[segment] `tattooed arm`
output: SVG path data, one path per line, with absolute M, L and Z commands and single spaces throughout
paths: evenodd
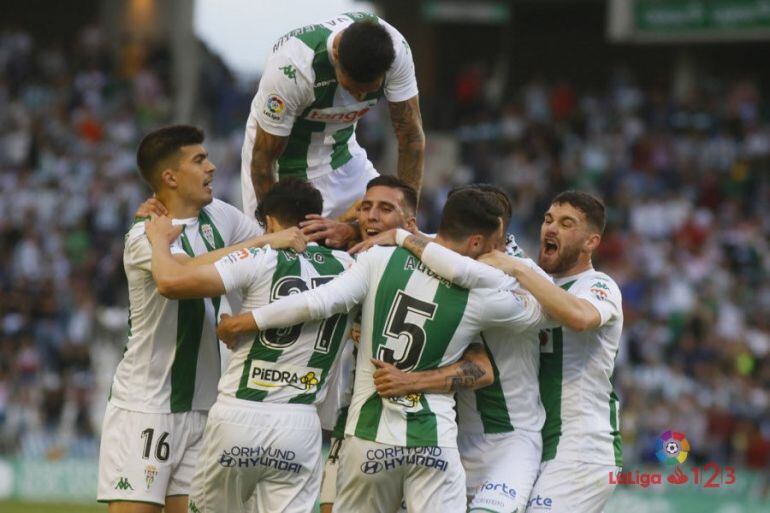
M 251 178 L 258 204 L 270 188 L 275 182 L 274 171 L 276 163 L 278 159 L 286 148 L 288 137 L 282 137 L 270 134 L 257 125 L 256 137 L 252 153 L 251 165 Z
M 413 372 L 403 372 L 392 365 L 378 360 L 371 360 L 376 368 L 374 375 L 374 382 L 379 395 L 383 397 L 396 397 L 416 392 L 429 393 L 444 393 L 453 392 L 463 388 L 474 390 L 490 385 L 494 380 L 494 375 L 491 361 L 483 345 L 475 342 L 468 347 L 460 360 L 452 364 L 433 370 Z
M 423 171 L 425 143 L 419 104 L 419 96 L 415 96 L 405 101 L 389 103 L 391 120 L 398 143 L 398 177 L 416 189 L 419 194 L 421 188 Z

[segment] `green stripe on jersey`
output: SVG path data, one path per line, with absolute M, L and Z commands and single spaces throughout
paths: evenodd
M 352 157 L 348 147 L 348 143 L 355 129 L 356 124 L 354 124 L 333 134 L 333 138 L 335 142 L 332 147 L 331 166 L 333 169 L 337 169 L 349 161 Z
M 404 289 L 413 271 L 414 266 L 407 270 L 405 265 L 408 259 L 415 259 L 410 253 L 402 248 L 397 248 L 393 252 L 378 284 L 375 296 L 371 346 L 372 352 L 371 357 L 377 358 L 380 346 L 385 345 L 386 339 L 384 334 L 386 322 L 391 305 L 399 290 Z M 383 406 L 381 397 L 374 393 L 362 407 L 355 430 L 355 435 L 365 440 L 375 440 Z
M 449 344 L 461 321 L 468 301 L 469 291 L 452 284 L 447 285 L 440 281 L 432 302 L 438 306 L 432 319 L 426 321 L 423 328 L 426 334 L 426 344 L 415 370 L 435 369 L 441 366 L 443 357 Z
M 615 460 L 615 465 L 619 467 L 623 467 L 622 448 L 622 443 L 618 423 L 618 398 L 613 389 L 610 394 L 610 399 L 609 403 L 610 411 L 610 423 L 612 430 L 611 434 L 613 435 L 613 448 Z
M 424 395 L 420 395 L 420 402 L 422 410 L 414 412 L 406 412 L 406 418 L 407 424 L 406 441 L 407 447 L 435 446 L 438 444 L 437 429 L 437 422 L 435 414 L 431 410 L 428 401 Z
M 293 403 L 311 404 L 316 400 L 317 391 L 322 389 L 328 377 L 329 371 L 336 358 L 346 331 L 348 317 L 344 314 L 336 314 L 321 322 L 315 341 L 315 349 L 306 366 L 323 369 L 323 373 L 315 392 L 300 395 L 293 398 L 288 402 Z M 318 282 L 313 284 L 314 288 L 342 273 L 344 269 L 343 265 L 337 260 L 330 249 L 319 246 L 312 246 L 307 248 L 305 254 L 309 261 L 321 278 Z
M 201 339 L 205 313 L 204 299 L 186 299 L 178 301 L 177 329 L 176 350 L 171 369 L 171 386 L 170 407 L 171 413 L 191 410 L 195 386 L 197 362 Z M 194 253 L 188 239 L 183 231 L 181 238 L 183 248 L 189 257 L 194 257 Z
M 337 86 L 335 70 L 330 60 L 326 44 L 331 31 L 322 25 L 316 25 L 314 29 L 295 36 L 315 52 L 312 66 L 317 84 L 323 83 L 327 85 L 314 88 L 314 102 L 296 118 L 287 142 L 287 146 L 278 161 L 278 171 L 279 179 L 288 176 L 292 176 L 307 179 L 308 159 L 308 152 L 314 133 L 323 132 L 326 127 L 326 123 L 306 120 L 305 116 L 312 110 L 332 107 Z M 342 163 L 349 161 L 350 157 Z
M 500 379 L 500 373 L 492 354 L 482 334 L 482 339 L 493 369 L 494 380 L 492 384 L 488 386 L 475 391 L 476 405 L 476 410 L 479 414 L 485 434 L 513 432 L 514 428 L 510 421 L 510 417 L 507 406 Z
M 199 232 L 206 247 L 209 252 L 224 248 L 225 244 L 224 241 L 210 216 L 202 209 L 198 217 L 199 225 Z M 215 317 L 215 324 L 218 324 L 219 312 L 222 297 L 218 296 L 211 299 L 214 307 Z
M 375 440 L 376 438 L 380 419 L 383 409 L 382 399 L 375 391 L 366 401 L 361 408 L 358 421 L 354 433 L 356 437 L 367 440 Z
M 542 430 L 543 442 L 542 460 L 547 461 L 555 458 L 559 441 L 562 433 L 561 405 L 562 397 L 563 367 L 563 334 L 562 327 L 544 330 L 552 339 L 552 353 L 540 353 L 539 381 L 541 398 L 546 414 L 545 422 Z M 572 281 L 560 286 L 567 291 L 576 281 Z
M 243 371 L 236 396 L 237 398 L 255 401 L 263 401 L 268 392 L 266 391 L 247 388 L 252 360 L 260 360 L 270 362 L 276 362 L 284 350 L 270 347 L 265 344 L 264 340 L 276 339 L 287 336 L 291 336 L 292 330 L 298 330 L 297 326 L 287 328 L 273 329 L 258 333 L 253 342 L 243 367 Z M 297 277 L 301 275 L 300 260 L 294 254 L 290 259 L 285 251 L 278 251 L 276 268 L 273 274 L 270 297 L 270 302 L 281 298 L 274 296 L 276 285 L 280 280 L 289 277 Z

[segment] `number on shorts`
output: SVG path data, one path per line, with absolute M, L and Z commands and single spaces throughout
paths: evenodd
M 423 327 L 406 321 L 406 317 L 410 312 L 429 320 L 434 318 L 437 305 L 431 302 L 424 301 L 408 295 L 404 291 L 399 291 L 390 309 L 383 332 L 384 336 L 395 339 L 405 336 L 407 340 L 405 348 L 400 358 L 396 359 L 394 349 L 383 346 L 378 347 L 378 358 L 395 366 L 399 369 L 405 371 L 412 370 L 418 363 L 425 344 L 426 335 Z
M 170 446 L 166 440 L 169 435 L 169 432 L 163 432 L 160 436 L 157 443 L 155 451 L 155 458 L 159 461 L 165 461 L 169 458 Z M 154 435 L 154 428 L 148 428 L 141 432 L 141 437 L 145 440 L 143 454 L 143 459 L 149 459 Z

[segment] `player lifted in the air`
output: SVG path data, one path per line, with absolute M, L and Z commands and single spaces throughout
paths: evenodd
M 343 512 L 390 512 L 398 510 L 403 495 L 409 511 L 432 512 L 463 511 L 465 507 L 465 478 L 456 446 L 456 429 L 453 393 L 430 393 L 383 399 L 378 395 L 373 378 L 376 369 L 384 362 L 404 370 L 428 370 L 457 361 L 475 335 L 486 328 L 516 326 L 522 331 L 543 321 L 543 312 L 531 296 L 487 289 L 465 290 L 437 277 L 416 257 L 401 248 L 375 247 L 360 255 L 356 263 L 338 278 L 317 289 L 289 297 L 220 324 L 218 333 L 228 339 L 231 332 L 276 328 L 313 318 L 318 319 L 362 305 L 362 321 L 353 397 L 346 426 L 346 440 L 342 449 L 338 499 L 334 509 Z M 445 205 L 436 241 L 460 253 L 475 257 L 497 246 L 502 236 L 502 222 L 505 212 L 499 203 L 480 191 L 468 189 L 451 196 Z
M 327 21 L 299 28 L 286 34 L 276 42 L 269 57 L 247 122 L 242 153 L 242 188 L 244 212 L 252 216 L 257 204 L 277 178 L 292 176 L 307 179 L 323 194 L 325 217 L 338 218 L 363 196 L 367 182 L 377 175 L 363 148 L 358 145 L 355 134 L 356 122 L 384 96 L 389 103 L 391 120 L 398 143 L 398 176 L 419 192 L 423 169 L 424 140 L 413 61 L 409 46 L 401 34 L 384 20 L 367 13 L 346 13 Z

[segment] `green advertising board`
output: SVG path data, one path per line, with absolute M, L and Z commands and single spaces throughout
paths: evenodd
M 766 31 L 770 34 L 770 0 L 637 0 L 634 5 L 634 26 L 637 32 L 663 34 L 693 34 L 702 33 L 716 34 L 728 32 L 737 33 L 744 31 Z

